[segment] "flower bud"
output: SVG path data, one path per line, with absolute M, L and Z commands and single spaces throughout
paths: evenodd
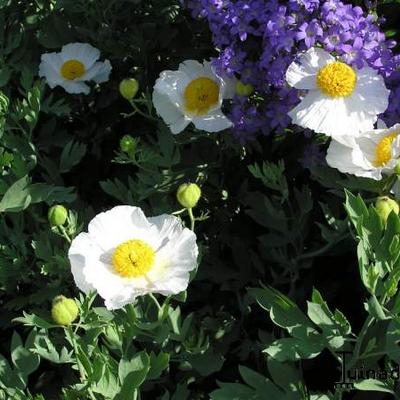
M 177 191 L 177 199 L 180 204 L 184 207 L 188 209 L 190 209 L 196 206 L 201 196 L 201 191 L 200 187 L 196 184 L 192 183 L 187 183 L 189 184 L 184 184 L 180 185 Z
M 131 136 L 130 135 L 126 135 L 122 137 L 120 141 L 120 150 L 128 154 L 132 154 L 135 152 L 137 145 L 137 140 Z
M 122 97 L 123 97 L 129 101 L 133 99 L 136 95 L 139 89 L 139 84 L 137 80 L 133 78 L 129 78 L 121 81 L 119 87 L 119 91 Z
M 64 206 L 60 205 L 55 205 L 50 208 L 48 212 L 48 220 L 51 226 L 59 226 L 64 225 L 67 219 L 68 215 L 68 211 Z
M 375 204 L 375 208 L 383 223 L 386 223 L 387 220 L 389 215 L 392 211 L 396 214 L 398 215 L 400 210 L 398 203 L 394 200 L 386 196 L 383 196 L 378 198 Z
M 243 82 L 239 81 L 237 81 L 236 86 L 236 93 L 241 96 L 249 96 L 253 93 L 254 89 L 253 85 L 249 84 L 244 84 Z
M 79 311 L 78 307 L 74 299 L 68 298 L 62 295 L 61 295 L 54 298 L 51 311 L 52 317 L 55 322 L 60 325 L 68 326 L 78 317 Z

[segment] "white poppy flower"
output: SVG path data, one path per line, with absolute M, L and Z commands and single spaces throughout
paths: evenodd
M 84 82 L 92 80 L 97 83 L 101 83 L 108 80 L 112 68 L 110 63 L 107 59 L 103 62 L 97 61 L 100 56 L 100 51 L 89 44 L 83 43 L 72 43 L 64 45 L 59 53 L 48 53 L 42 54 L 39 69 L 39 76 L 44 77 L 51 88 L 58 86 L 63 87 L 68 93 L 77 94 L 81 93 L 88 94 L 91 88 Z
M 383 113 L 388 107 L 389 90 L 385 86 L 383 78 L 373 69 L 367 66 L 358 71 L 341 61 L 337 60 L 324 50 L 317 48 L 311 48 L 299 57 L 299 63 L 293 62 L 289 67 L 286 73 L 286 79 L 289 85 L 296 88 L 307 92 L 301 101 L 289 114 L 295 124 L 332 137 L 339 141 L 343 141 L 343 136 L 359 136 L 361 132 L 372 130 L 379 114 Z
M 173 134 L 177 134 L 184 130 L 189 123 L 192 121 L 196 128 L 202 130 L 209 132 L 217 132 L 232 127 L 232 122 L 221 112 L 221 106 L 224 99 L 232 98 L 234 94 L 234 84 L 232 79 L 225 79 L 217 75 L 212 68 L 211 63 L 206 61 L 202 64 L 193 60 L 187 60 L 179 65 L 178 71 L 165 71 L 161 73 L 154 86 L 153 101 L 155 108 L 164 121 L 170 128 Z
M 398 124 L 388 129 L 377 129 L 363 133 L 362 136 L 350 139 L 345 137 L 343 139 L 348 142 L 352 142 L 351 146 L 345 145 L 334 140 L 330 144 L 326 158 L 328 165 L 344 173 L 349 173 L 361 177 L 371 178 L 377 180 L 382 179 L 382 175 L 389 175 L 394 173 L 394 169 L 397 165 L 400 155 L 400 124 Z
M 189 273 L 197 267 L 198 248 L 196 242 L 196 236 L 191 230 L 184 228 L 179 218 L 169 215 L 162 215 L 155 217 L 147 218 L 139 207 L 127 206 L 118 206 L 108 211 L 99 214 L 89 223 L 88 231 L 80 234 L 73 240 L 68 254 L 75 282 L 79 289 L 86 293 L 96 290 L 105 301 L 107 309 L 117 309 L 134 301 L 136 297 L 150 293 L 159 293 L 164 295 L 177 294 L 185 290 L 189 282 Z

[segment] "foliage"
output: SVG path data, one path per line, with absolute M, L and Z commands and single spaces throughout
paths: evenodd
M 357 368 L 391 371 L 400 361 L 399 335 L 400 331 L 400 217 L 392 212 L 384 225 L 373 205 L 377 195 L 388 194 L 397 177 L 380 181 L 344 176 L 322 165 L 306 169 L 301 161 L 305 150 L 314 142 L 324 148 L 325 139 L 303 135 L 288 129 L 242 144 L 228 131 L 216 134 L 199 131 L 191 126 L 182 134 L 173 136 L 153 108 L 150 94 L 160 71 L 176 68 L 183 59 L 206 59 L 216 55 L 207 23 L 194 19 L 178 0 L 0 0 L 0 131 L 0 331 L 0 400 L 104 399 L 217 400 L 295 399 L 328 400 L 350 399 L 360 391 L 399 398 L 398 381 L 390 376 L 360 378 L 351 390 L 333 385 L 340 380 L 341 371 L 352 373 Z M 85 230 L 93 215 L 119 204 L 140 206 L 148 215 L 179 214 L 187 226 L 194 224 L 200 250 L 199 266 L 187 290 L 175 296 L 144 296 L 122 309 L 110 312 L 98 296 L 79 293 L 73 280 L 67 254 L 70 240 Z M 70 95 L 59 87 L 52 89 L 37 75 L 41 53 L 58 51 L 64 44 L 77 41 L 91 43 L 114 65 L 110 81 L 92 86 L 90 95 Z M 60 327 L 51 320 L 51 301 L 59 294 L 78 299 L 79 317 L 70 327 Z M 201 187 L 202 196 L 191 217 L 175 199 L 178 187 L 192 181 Z M 399 1 L 384 0 L 377 9 L 378 14 L 388 17 L 387 37 L 398 38 Z M 69 209 L 66 224 L 51 227 L 47 219 L 48 208 L 59 203 Z M 137 79 L 140 89 L 134 101 L 128 101 L 119 94 L 120 81 L 129 77 Z M 128 134 L 134 139 L 128 152 L 120 147 L 120 140 Z

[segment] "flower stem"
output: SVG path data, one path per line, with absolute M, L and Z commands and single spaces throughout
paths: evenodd
M 152 293 L 149 293 L 149 296 L 157 307 L 159 311 L 160 311 L 162 307 L 161 306 L 157 299 L 156 298 Z
M 63 226 L 59 226 L 58 228 L 61 233 L 62 236 L 66 239 L 69 244 L 71 244 L 72 240 L 66 231 L 66 230 Z
M 190 220 L 191 224 L 190 228 L 193 232 L 194 231 L 195 225 L 195 217 L 194 217 L 192 208 L 188 208 L 187 211 L 188 209 L 188 213 Z

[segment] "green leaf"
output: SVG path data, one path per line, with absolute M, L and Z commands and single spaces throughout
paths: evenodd
M 23 210 L 27 208 L 31 202 L 31 198 L 28 190 L 29 180 L 29 176 L 24 176 L 13 184 L 9 188 L 5 194 L 0 202 L 0 212 L 18 212 Z
M 301 340 L 296 338 L 285 338 L 277 340 L 263 350 L 266 353 L 270 356 L 281 362 L 292 361 L 296 361 L 302 359 L 310 359 L 314 358 L 322 352 L 324 345 L 320 339 L 321 338 L 316 337 L 315 339 L 312 338 L 308 341 Z
M 239 366 L 239 371 L 245 383 L 251 387 L 255 389 L 260 398 L 267 392 L 269 397 L 272 400 L 274 399 L 279 400 L 284 396 L 284 393 L 275 385 L 268 379 L 262 375 L 244 366 Z
M 32 326 L 34 327 L 47 329 L 56 327 L 59 328 L 59 326 L 55 324 L 50 323 L 38 316 L 34 314 L 29 314 L 25 312 L 23 312 L 23 317 L 19 317 L 14 319 L 13 321 L 22 323 L 27 326 Z
M 377 299 L 375 295 L 373 295 L 368 301 L 365 305 L 366 310 L 374 317 L 379 320 L 384 320 L 388 319 L 385 312 L 383 308 Z
M 170 356 L 168 353 L 161 352 L 157 355 L 153 352 L 151 352 L 150 357 L 150 367 L 149 371 L 147 375 L 147 379 L 155 379 L 159 378 L 164 370 L 168 368 L 169 364 Z
M 237 383 L 226 383 L 218 382 L 218 384 L 221 388 L 214 391 L 210 394 L 211 400 L 261 400 L 261 399 L 254 390 L 244 385 Z
M 11 359 L 15 367 L 26 377 L 37 369 L 40 363 L 40 358 L 29 349 L 25 348 L 22 342 L 21 338 L 18 333 L 14 332 L 12 337 L 11 346 Z
M 72 140 L 67 143 L 62 152 L 60 162 L 60 172 L 65 173 L 71 170 L 74 166 L 78 165 L 86 153 L 87 146 L 82 143 L 75 142 Z
M 395 394 L 393 390 L 387 386 L 387 384 L 381 381 L 374 379 L 367 379 L 362 381 L 354 383 L 354 387 L 359 390 L 364 391 L 373 391 L 384 392 L 388 393 Z
M 221 354 L 215 353 L 213 349 L 209 348 L 205 353 L 189 355 L 187 359 L 192 366 L 199 374 L 203 376 L 207 376 L 220 370 L 225 362 L 225 358 Z
M 119 363 L 118 374 L 120 381 L 123 386 L 128 385 L 132 388 L 138 388 L 144 381 L 150 368 L 150 358 L 145 351 L 143 351 L 136 354 L 130 359 L 122 358 Z
M 309 337 L 312 333 L 316 333 L 316 331 L 308 319 L 295 303 L 274 288 L 270 287 L 265 287 L 261 288 L 249 288 L 249 294 L 256 299 L 260 306 L 270 312 L 270 317 L 275 324 L 283 328 L 286 328 L 290 334 L 301 339 Z

